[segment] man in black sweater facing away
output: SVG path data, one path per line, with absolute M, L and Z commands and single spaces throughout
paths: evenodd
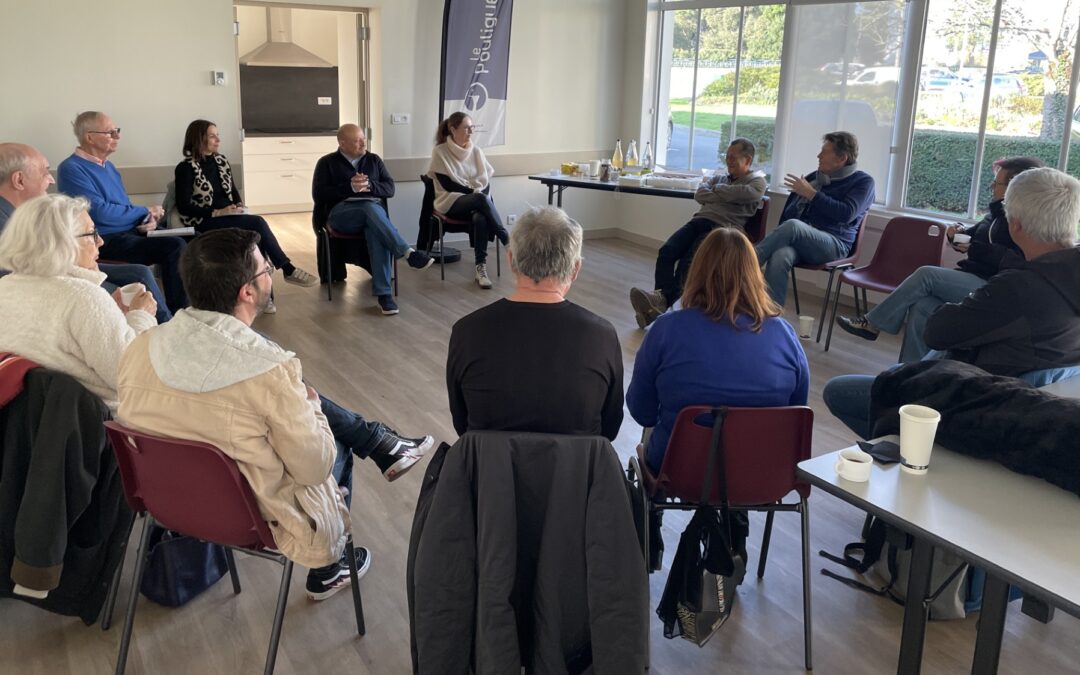
M 315 167 L 312 190 L 314 203 L 313 220 L 316 227 L 331 226 L 335 232 L 354 235 L 363 233 L 368 246 L 372 269 L 372 288 L 384 315 L 398 314 L 398 310 L 390 286 L 392 259 L 406 257 L 411 268 L 424 269 L 434 262 L 430 257 L 408 245 L 390 220 L 384 201 L 394 196 L 395 184 L 380 157 L 367 151 L 366 136 L 356 124 L 345 124 L 340 127 L 337 134 L 339 149 L 319 159 Z

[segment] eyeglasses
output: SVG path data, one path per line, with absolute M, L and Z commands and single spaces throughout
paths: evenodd
M 469 126 L 460 127 L 466 132 L 469 133 L 473 133 L 475 129 L 475 126 L 471 125 Z
M 244 285 L 252 283 L 260 276 L 265 275 L 272 276 L 275 269 L 272 263 L 268 262 L 267 263 L 266 267 L 261 271 L 257 273 L 245 282 Z
M 96 241 L 96 239 L 100 238 L 100 234 L 96 228 L 91 230 L 91 231 L 75 235 L 76 238 L 89 237 L 93 237 Z
M 109 136 L 114 139 L 120 139 L 121 129 L 118 127 L 113 129 L 100 131 L 88 131 L 87 134 L 104 134 Z

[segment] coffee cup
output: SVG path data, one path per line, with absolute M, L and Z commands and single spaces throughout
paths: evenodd
M 965 234 L 958 233 L 953 235 L 953 243 L 956 244 L 961 244 L 961 245 L 970 243 L 972 236 Z
M 853 482 L 865 482 L 869 480 L 871 473 L 873 458 L 867 453 L 854 448 L 850 448 L 840 451 L 834 469 L 841 478 Z
M 582 176 L 586 177 L 590 175 L 590 164 L 586 162 L 587 163 L 578 163 L 577 165 L 578 173 Z
M 899 408 L 900 424 L 900 440 L 901 470 L 912 474 L 921 475 L 927 472 L 937 428 L 941 418 L 940 413 L 932 408 L 920 405 L 909 404 Z
M 800 315 L 798 318 L 798 334 L 800 338 L 810 338 L 812 334 L 814 319 L 812 316 Z
M 601 164 L 600 160 L 591 160 L 589 163 L 589 177 L 598 177 L 600 174 L 600 168 Z
M 146 290 L 145 286 L 141 283 L 137 282 L 133 282 L 120 288 L 121 294 L 121 302 L 126 307 L 130 306 L 135 297 Z

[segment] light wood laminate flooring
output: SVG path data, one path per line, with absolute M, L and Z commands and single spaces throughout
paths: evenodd
M 370 293 L 370 278 L 351 266 L 347 283 L 336 286 L 334 302 L 327 302 L 324 288 L 301 289 L 276 280 L 278 314 L 259 318 L 255 326 L 300 356 L 306 379 L 337 402 L 413 436 L 428 433 L 451 443 L 455 438 L 447 406 L 444 371 L 450 326 L 460 317 L 513 291 L 513 281 L 506 264 L 492 291 L 480 290 L 472 280 L 471 252 L 465 250 L 463 262 L 447 266 L 447 281 L 440 281 L 438 266 L 419 272 L 400 264 L 400 316 L 381 317 Z M 355 636 L 349 592 L 316 604 L 304 596 L 305 569 L 294 573 L 276 672 L 283 673 L 405 674 L 411 671 L 404 569 L 411 521 L 424 467 L 389 485 L 369 461 L 357 463 L 352 511 L 356 539 L 373 551 L 373 567 L 361 583 L 369 632 L 362 640 Z M 128 673 L 261 673 L 277 589 L 278 565 L 238 554 L 243 593 L 235 597 L 225 580 L 182 608 L 168 609 L 140 599 Z M 663 639 L 660 621 L 651 613 L 652 671 L 655 675 L 715 673 L 794 673 L 802 671 L 802 621 L 798 515 L 782 513 L 776 516 L 767 574 L 760 582 L 750 575 L 739 590 L 739 602 L 732 620 L 702 649 L 684 641 Z M 858 537 L 863 513 L 817 490 L 810 498 L 815 672 L 861 674 L 895 672 L 903 608 L 890 601 L 851 589 L 818 573 L 831 564 L 816 555 L 821 548 L 836 553 Z M 0 600 L 0 675 L 105 674 L 114 668 L 133 564 L 129 553 L 114 628 L 108 632 L 10 600 Z M 627 385 L 641 338 L 626 298 L 630 285 L 651 286 L 654 251 L 618 239 L 586 240 L 582 272 L 569 298 L 614 323 L 623 346 Z M 854 436 L 826 411 L 820 396 L 824 383 L 835 374 L 876 373 L 896 360 L 900 340 L 886 334 L 871 344 L 837 331 L 830 353 L 811 341 L 804 342 L 811 366 L 811 405 L 815 411 L 814 454 L 821 454 L 851 444 Z M 1075 673 L 1080 659 L 1080 623 L 1061 613 L 1046 626 L 1020 614 L 1014 602 L 1009 611 L 1001 663 L 1001 673 Z M 924 673 L 969 673 L 978 614 L 962 621 L 932 622 L 927 631 Z M 314 273 L 314 239 L 307 214 L 270 216 L 271 225 L 294 262 Z M 685 516 L 671 512 L 665 519 L 666 568 L 650 577 L 652 608 L 658 602 Z M 641 431 L 628 415 L 615 445 L 624 462 L 632 453 Z M 755 564 L 764 516 L 751 516 L 750 562 Z M 803 312 L 817 314 L 819 301 L 808 297 Z

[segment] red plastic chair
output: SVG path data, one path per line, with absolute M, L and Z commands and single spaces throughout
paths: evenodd
M 825 263 L 816 265 L 803 263 L 796 264 L 791 271 L 791 284 L 793 292 L 797 315 L 801 314 L 795 270 L 802 269 L 816 271 L 829 271 L 829 277 L 819 320 L 816 342 L 820 342 L 829 302 L 831 295 L 834 278 L 837 271 L 853 267 L 858 256 L 865 229 L 866 222 L 869 215 L 868 212 L 863 218 L 856 232 L 856 237 L 849 252 L 848 256 Z
M 328 280 L 332 274 L 333 267 L 332 262 L 332 239 L 362 242 L 366 249 L 367 247 L 365 234 L 347 234 L 335 231 L 328 220 L 321 228 L 317 228 L 317 232 L 324 246 L 326 269 L 330 271 L 327 276 Z M 397 259 L 391 255 L 393 291 L 394 295 L 398 296 L 398 274 Z M 332 302 L 332 289 L 333 283 L 332 278 L 327 285 L 327 300 Z M 379 202 L 385 211 L 389 213 L 387 200 L 383 197 Z M 370 258 L 370 249 L 368 257 Z
M 116 669 L 118 675 L 124 673 L 132 633 L 136 604 L 147 558 L 148 534 L 154 523 L 195 538 L 225 546 L 235 593 L 241 592 L 230 548 L 278 562 L 283 568 L 264 673 L 273 673 L 294 562 L 274 550 L 276 545 L 249 485 L 232 459 L 213 446 L 205 443 L 163 438 L 131 430 L 115 422 L 105 422 L 118 463 L 125 495 L 132 511 L 145 515 Z M 365 627 L 352 540 L 345 546 L 349 565 L 358 634 L 364 635 Z
M 945 225 L 939 221 L 899 215 L 887 223 L 870 264 L 860 267 L 843 271 L 838 279 L 833 299 L 825 350 L 829 350 L 842 284 L 846 282 L 853 287 L 856 313 L 860 315 L 868 310 L 866 290 L 890 293 L 921 266 L 941 266 L 945 240 Z M 861 307 L 857 289 L 862 289 Z
M 752 244 L 756 244 L 764 238 L 768 216 L 770 200 L 768 196 L 764 196 L 757 212 L 748 219 L 744 227 L 745 232 Z
M 457 233 L 468 233 L 472 231 L 472 222 L 452 218 L 432 207 L 431 215 L 432 223 L 438 229 L 439 256 L 441 280 L 445 281 L 445 260 L 441 254 L 444 249 L 444 236 L 446 232 Z M 434 184 L 433 179 L 426 175 L 421 175 L 421 179 L 425 187 L 425 191 L 430 193 L 425 196 L 425 202 L 429 196 L 434 202 Z M 501 266 L 500 243 L 497 237 L 495 243 L 495 253 L 497 276 L 501 278 Z M 430 245 L 427 254 L 433 254 Z M 431 244 L 435 243 L 432 238 Z
M 797 511 L 801 518 L 805 668 L 812 670 L 812 649 L 808 497 L 812 486 L 796 477 L 796 464 L 810 458 L 814 412 L 807 406 L 752 408 L 689 406 L 680 411 L 670 438 L 659 473 L 654 475 L 639 457 L 630 457 L 627 477 L 637 485 L 643 513 L 649 516 L 657 510 L 694 510 L 699 508 L 715 426 L 720 426 L 719 443 L 726 473 L 729 505 L 732 511 L 767 511 L 757 572 L 758 579 L 764 576 L 775 511 Z M 719 480 L 714 480 L 709 506 L 719 507 Z M 643 545 L 647 562 L 649 558 L 648 525 L 643 528 Z M 782 500 L 794 490 L 800 501 L 787 503 Z

